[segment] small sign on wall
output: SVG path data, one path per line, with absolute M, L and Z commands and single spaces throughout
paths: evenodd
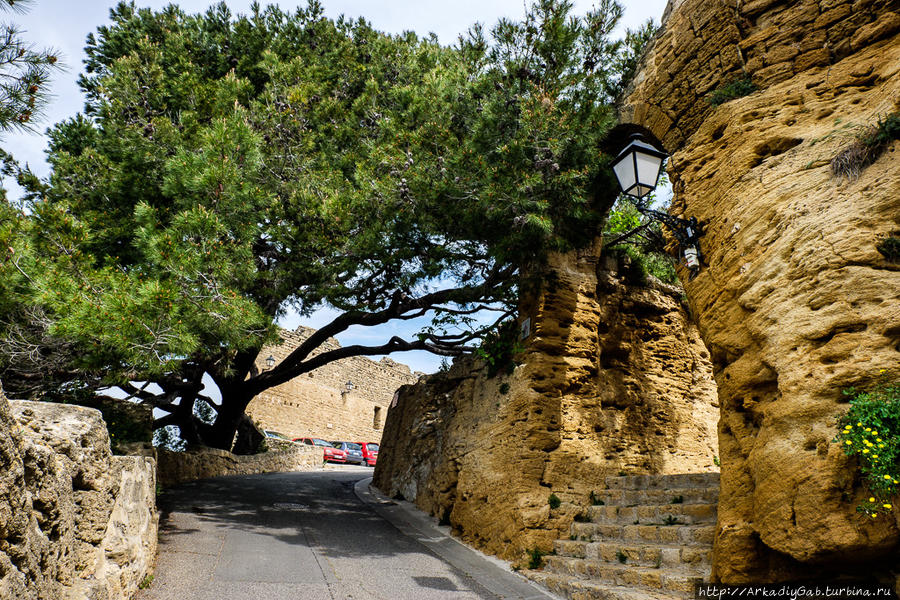
M 531 321 L 530 317 L 526 317 L 521 324 L 520 336 L 520 340 L 525 340 L 530 336 L 531 332 Z

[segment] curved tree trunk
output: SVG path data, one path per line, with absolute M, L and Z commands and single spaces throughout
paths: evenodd
M 222 396 L 222 402 L 215 420 L 212 426 L 204 432 L 204 441 L 207 446 L 230 451 L 232 447 L 235 434 L 241 418 L 244 414 L 245 410 L 254 396 L 240 386 L 235 389 L 220 389 Z

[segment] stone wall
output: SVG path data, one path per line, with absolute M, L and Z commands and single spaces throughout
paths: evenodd
M 212 448 L 197 448 L 182 452 L 174 452 L 158 449 L 158 476 L 160 484 L 164 487 L 171 487 L 180 483 L 226 475 L 243 475 L 275 472 L 306 471 L 321 468 L 324 461 L 323 451 L 321 447 L 292 444 L 288 446 L 253 455 L 236 455 L 226 451 Z
M 396 407 L 389 412 L 374 484 L 389 496 L 400 495 L 452 526 L 456 534 L 483 550 L 510 560 L 521 560 L 526 550 L 537 546 L 549 551 L 554 540 L 567 535 L 572 519 L 588 505 L 591 492 L 603 489 L 605 476 L 620 474 L 674 473 L 715 471 L 716 394 L 707 353 L 680 300 L 682 290 L 656 283 L 644 286 L 630 285 L 614 271 L 599 269 L 595 255 L 571 255 L 554 260 L 555 281 L 521 312 L 532 319 L 533 331 L 513 375 L 489 378 L 479 363 L 457 362 L 448 373 L 429 376 L 401 390 Z M 559 509 L 551 510 L 548 501 L 551 492 L 563 501 Z
M 838 179 L 831 174 L 828 162 L 859 132 L 900 107 L 900 5 L 893 1 L 858 0 L 715 2 L 686 0 L 670 3 L 668 20 L 646 57 L 622 112 L 624 120 L 645 125 L 673 151 L 669 169 L 674 189 L 673 214 L 696 217 L 708 223 L 701 243 L 707 265 L 685 287 L 704 340 L 711 352 L 722 414 L 719 430 L 722 473 L 713 577 L 731 583 L 860 575 L 869 579 L 887 575 L 900 561 L 900 526 L 896 512 L 873 520 L 854 510 L 866 494 L 859 481 L 857 466 L 833 442 L 839 417 L 848 410 L 842 388 L 869 385 L 881 370 L 895 381 L 900 375 L 900 267 L 876 251 L 876 242 L 900 228 L 900 145 L 896 142 L 856 179 Z M 760 91 L 713 108 L 703 95 L 746 71 Z
M 80 599 L 114 600 L 130 598 L 151 570 L 156 554 L 158 516 L 155 509 L 155 461 L 150 457 L 112 456 L 107 431 L 98 411 L 77 406 L 18 401 L 8 402 L 0 391 L 0 515 L 0 599 L 39 600 Z
M 353 357 L 331 363 L 260 394 L 249 405 L 247 412 L 265 428 L 275 430 L 291 437 L 318 437 L 330 440 L 380 441 L 387 411 L 396 390 L 402 385 L 414 383 L 420 374 L 413 374 L 409 368 L 386 357 L 377 362 L 364 357 Z M 294 331 L 281 331 L 283 342 L 280 346 L 265 348 L 261 353 L 257 368 L 265 369 L 265 358 L 271 355 L 279 362 L 315 330 L 301 327 Z M 338 341 L 330 338 L 315 354 L 341 347 Z M 353 389 L 348 392 L 345 385 L 349 381 L 353 383 Z

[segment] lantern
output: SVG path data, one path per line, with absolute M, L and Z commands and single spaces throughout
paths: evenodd
M 655 189 L 662 167 L 663 162 L 668 155 L 647 142 L 641 134 L 633 133 L 626 146 L 613 161 L 612 167 L 622 192 L 637 199 L 642 199 Z

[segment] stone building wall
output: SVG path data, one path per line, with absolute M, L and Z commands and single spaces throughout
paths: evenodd
M 0 598 L 22 600 L 58 600 L 64 598 L 102 598 L 106 600 L 124 600 L 133 596 L 142 580 L 151 572 L 156 556 L 158 517 L 155 506 L 155 461 L 152 457 L 110 455 L 110 439 L 99 411 L 82 407 L 41 402 L 7 401 L 0 390 L 0 567 Z
M 591 492 L 603 490 L 606 475 L 716 471 L 716 393 L 708 354 L 680 301 L 682 290 L 657 283 L 634 285 L 591 254 L 571 254 L 554 258 L 555 281 L 521 311 L 532 319 L 533 331 L 512 375 L 489 378 L 479 362 L 457 362 L 448 373 L 429 376 L 402 390 L 389 416 L 373 483 L 388 496 L 400 495 L 452 526 L 456 534 L 485 551 L 510 560 L 521 560 L 528 549 L 538 547 L 548 552 L 557 538 L 568 537 L 569 524 L 589 505 Z M 563 503 L 552 510 L 547 500 L 554 493 Z
M 895 0 L 826 0 L 723 2 L 681 0 L 669 3 L 668 18 L 643 62 L 622 110 L 623 120 L 647 126 L 672 152 L 669 169 L 675 195 L 671 213 L 707 222 L 701 245 L 706 264 L 697 277 L 684 285 L 712 359 L 722 413 L 719 429 L 722 470 L 713 577 L 728 583 L 833 577 L 888 578 L 900 560 L 900 510 L 872 520 L 854 509 L 868 494 L 860 484 L 857 464 L 832 443 L 839 419 L 848 409 L 842 389 L 870 385 L 880 373 L 896 381 L 900 376 L 900 267 L 877 251 L 876 244 L 900 227 L 900 145 L 895 140 L 878 160 L 852 179 L 833 176 L 829 161 L 859 133 L 900 108 L 900 4 Z M 759 91 L 715 107 L 704 100 L 709 92 L 741 75 L 749 75 Z
M 386 357 L 377 362 L 364 357 L 352 357 L 331 363 L 260 394 L 249 406 L 247 412 L 266 429 L 271 429 L 292 437 L 320 437 L 325 439 L 380 442 L 388 409 L 396 391 L 400 386 L 414 383 L 420 375 L 412 373 L 408 367 Z M 265 369 L 265 358 L 271 355 L 279 362 L 315 330 L 301 327 L 294 331 L 281 331 L 283 343 L 278 346 L 266 348 L 261 352 L 257 368 Z M 341 347 L 336 339 L 329 339 L 315 354 Z M 345 385 L 349 380 L 355 386 L 348 392 Z

